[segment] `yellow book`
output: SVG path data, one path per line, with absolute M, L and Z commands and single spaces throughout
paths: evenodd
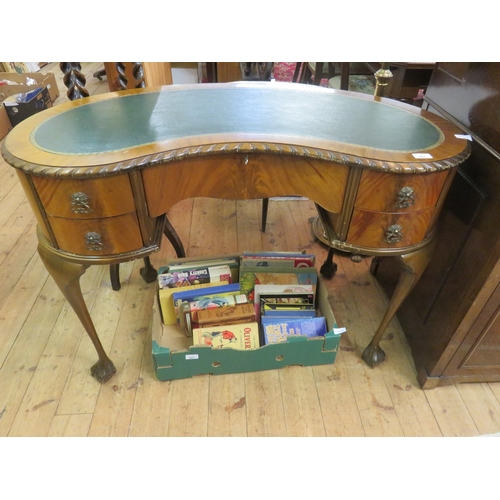
M 260 347 L 259 334 L 259 328 L 257 322 L 250 322 L 231 325 L 203 327 L 193 329 L 193 345 L 198 345 L 209 346 L 216 349 L 229 348 L 241 350 L 250 349 L 255 349 Z
M 170 288 L 165 288 L 158 290 L 161 313 L 163 319 L 163 323 L 167 325 L 176 324 L 177 320 L 172 297 L 173 293 L 190 289 L 198 289 L 228 284 L 227 280 L 221 282 L 207 283 L 182 287 Z

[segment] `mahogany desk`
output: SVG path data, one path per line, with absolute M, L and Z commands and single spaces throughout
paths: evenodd
M 441 117 L 418 108 L 387 99 L 307 85 L 258 82 L 252 83 L 200 84 L 139 89 L 101 95 L 62 104 L 33 116 L 14 128 L 3 143 L 2 155 L 16 170 L 38 220 L 39 253 L 47 269 L 75 311 L 94 344 L 99 358 L 90 373 L 103 383 L 117 371 L 103 349 L 81 293 L 79 278 L 91 264 L 115 264 L 158 252 L 164 230 L 180 256 L 184 250 L 165 214 L 178 201 L 197 196 L 231 199 L 262 199 L 276 196 L 301 195 L 315 201 L 320 216 L 314 224 L 316 234 L 332 248 L 321 272 L 330 277 L 334 274 L 333 248 L 366 255 L 398 256 L 402 268 L 398 286 L 380 326 L 362 357 L 372 368 L 386 357 L 379 344 L 383 331 L 431 259 L 436 219 L 457 167 L 470 153 L 469 141 L 455 137 L 461 131 Z

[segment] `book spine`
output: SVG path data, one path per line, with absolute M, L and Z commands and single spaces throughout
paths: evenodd
M 162 315 L 163 320 L 165 324 L 172 324 L 176 323 L 178 311 L 174 306 L 173 294 L 177 293 L 174 291 L 177 289 L 168 288 L 158 289 L 158 295 L 160 303 L 160 307 Z M 196 289 L 200 291 L 197 293 L 202 293 L 202 289 L 211 287 L 211 283 L 206 283 L 208 284 L 193 285 L 179 289 L 180 290 L 184 290 L 189 289 L 192 291 Z M 223 286 L 228 283 L 222 282 L 218 282 L 213 285 Z
M 191 337 L 193 328 L 197 328 L 199 325 L 198 312 L 202 310 L 211 309 L 224 308 L 229 306 L 233 306 L 237 304 L 243 304 L 247 302 L 247 298 L 246 295 L 217 295 L 210 297 L 205 297 L 199 300 L 182 303 L 179 307 L 178 325 L 185 330 L 187 335 Z
M 247 303 L 245 304 L 236 304 L 233 306 L 229 306 L 220 308 L 199 310 L 197 315 L 199 327 L 205 327 L 211 325 L 226 325 L 231 324 L 255 322 L 255 312 L 253 306 Z
M 241 263 L 243 267 L 249 267 L 253 266 L 274 268 L 276 267 L 296 269 L 297 268 L 311 268 L 315 266 L 315 261 L 314 256 L 310 257 L 304 256 L 291 258 L 275 257 L 247 256 L 243 256 Z

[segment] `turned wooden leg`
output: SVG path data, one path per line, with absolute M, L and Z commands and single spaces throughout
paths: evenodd
M 177 233 L 166 217 L 165 218 L 164 233 L 165 235 L 173 246 L 176 252 L 178 258 L 182 258 L 186 256 L 183 245 Z M 149 257 L 144 257 L 144 267 L 140 269 L 140 274 L 146 283 L 150 283 L 155 281 L 157 277 L 157 270 L 152 265 Z M 119 264 L 110 264 L 110 276 L 112 289 L 116 291 L 120 290 L 121 286 L 119 275 Z
M 145 265 L 144 267 L 140 269 L 140 274 L 146 283 L 150 283 L 155 281 L 157 278 L 157 271 L 152 265 L 149 257 L 145 257 L 143 260 Z
M 157 271 L 152 265 L 149 257 L 145 257 L 144 262 L 145 266 L 140 269 L 140 274 L 146 283 L 150 283 L 155 281 L 157 277 Z M 110 279 L 113 291 L 119 291 L 121 288 L 119 273 L 120 264 L 110 264 Z
M 321 267 L 320 270 L 321 275 L 328 279 L 332 279 L 335 274 L 337 270 L 337 264 L 333 262 L 334 250 L 331 246 L 328 252 L 327 258 Z
M 265 232 L 266 229 L 267 219 L 268 210 L 269 200 L 270 199 L 266 198 L 262 200 L 262 217 L 261 232 Z
M 64 75 L 63 79 L 64 85 L 68 88 L 67 93 L 67 97 L 71 100 L 76 100 L 82 98 L 88 97 L 89 93 L 85 87 L 86 83 L 85 77 L 81 72 L 81 63 L 77 62 L 61 62 L 59 66 Z
M 92 321 L 82 294 L 80 284 L 80 278 L 85 272 L 89 265 L 78 264 L 66 261 L 52 252 L 43 243 L 39 243 L 38 249 L 41 259 L 50 274 L 74 311 L 77 315 L 95 347 L 99 359 L 97 363 L 92 366 L 91 373 L 99 382 L 103 383 L 110 379 L 116 372 L 116 368 L 106 354 L 103 348 Z
M 385 355 L 384 351 L 380 348 L 379 343 L 388 325 L 404 300 L 418 281 L 431 260 L 435 246 L 435 238 L 430 244 L 414 252 L 399 256 L 398 259 L 401 269 L 400 276 L 396 288 L 383 318 L 373 338 L 362 354 L 362 359 L 372 368 L 378 365 L 384 361 Z
M 121 287 L 121 285 L 119 275 L 119 264 L 111 264 L 110 267 L 110 279 L 113 291 L 119 291 Z
M 373 257 L 370 267 L 370 271 L 373 276 L 376 276 L 380 263 L 381 257 L 379 256 L 375 256 L 377 257 Z
M 166 216 L 165 217 L 164 234 L 169 240 L 173 247 L 176 252 L 178 258 L 182 258 L 187 257 L 182 243 L 177 233 L 171 224 Z

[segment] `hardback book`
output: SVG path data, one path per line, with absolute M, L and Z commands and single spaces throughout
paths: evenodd
M 261 318 L 263 341 L 266 344 L 285 342 L 290 335 L 304 335 L 308 337 L 313 337 L 324 336 L 327 331 L 326 322 L 324 317 L 318 317 L 307 319 L 306 318 L 300 319 L 271 318 L 265 316 Z
M 271 267 L 272 270 L 266 271 L 263 267 L 253 267 L 240 267 L 240 284 L 241 292 L 248 296 L 250 301 L 254 301 L 254 289 L 255 285 L 273 284 L 290 285 L 316 285 L 318 277 L 315 269 L 309 268 L 296 268 L 292 270 L 279 270 Z
M 261 311 L 261 318 L 265 316 L 267 318 L 286 318 L 290 319 L 305 318 L 312 318 L 316 317 L 316 310 L 313 308 L 309 309 L 297 308 L 296 306 L 290 307 L 281 307 L 283 306 L 272 307 L 275 305 L 266 305 Z
M 266 284 L 265 285 L 259 284 L 254 285 L 253 300 L 255 306 L 255 310 L 258 318 L 260 314 L 260 306 L 261 308 L 260 298 L 261 294 L 271 294 L 274 296 L 289 296 L 287 303 L 293 298 L 293 294 L 305 294 L 312 295 L 312 304 L 314 301 L 315 285 L 292 285 L 286 284 L 282 285 Z
M 254 266 L 276 268 L 274 267 L 289 268 L 315 267 L 315 254 L 306 254 L 295 252 L 244 252 L 241 258 L 241 266 L 248 267 Z
M 224 308 L 233 306 L 239 304 L 244 304 L 248 302 L 246 295 L 240 294 L 216 294 L 216 295 L 201 297 L 196 300 L 185 302 L 179 305 L 179 325 L 185 329 L 187 335 L 191 337 L 193 328 L 199 327 L 199 322 L 198 313 L 203 310 Z
M 231 271 L 232 282 L 239 282 L 239 257 L 222 257 L 224 258 L 219 258 L 203 260 L 183 262 L 183 263 L 170 264 L 159 268 L 158 275 L 174 272 L 199 269 L 210 267 L 225 265 L 228 265 Z
M 195 328 L 193 331 L 193 345 L 198 345 L 209 346 L 216 349 L 229 348 L 242 350 L 249 349 L 255 349 L 260 347 L 259 336 L 259 328 L 257 322 L 220 326 Z
M 176 316 L 176 312 L 174 307 L 173 294 L 177 292 L 190 290 L 191 291 L 212 287 L 226 285 L 229 283 L 225 282 L 217 282 L 215 283 L 209 283 L 176 288 L 166 288 L 158 290 L 158 295 L 163 323 L 167 325 L 174 324 L 177 322 Z
M 175 288 L 192 285 L 225 281 L 231 284 L 232 280 L 231 270 L 228 265 L 223 265 L 221 266 L 211 266 L 193 269 L 189 269 L 177 271 L 167 272 L 158 275 L 159 289 L 168 288 Z
M 231 284 L 207 287 L 201 293 L 197 288 L 189 287 L 182 291 L 174 291 L 172 296 L 174 309 L 177 319 L 178 326 L 180 323 L 180 313 L 179 309 L 181 304 L 214 295 L 236 295 L 241 294 L 239 283 L 231 283 Z
M 217 308 L 203 309 L 197 311 L 198 326 L 203 327 L 213 325 L 223 325 L 254 322 L 256 321 L 255 311 L 252 304 L 248 303 L 244 303 L 242 304 L 234 304 L 236 305 Z

